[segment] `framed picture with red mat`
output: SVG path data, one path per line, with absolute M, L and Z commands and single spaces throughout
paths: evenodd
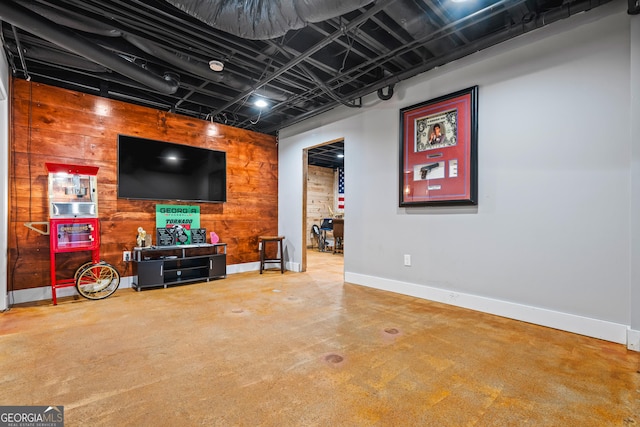
M 400 109 L 400 130 L 399 207 L 451 205 L 477 205 L 478 188 L 477 179 L 478 85 L 469 88 Z

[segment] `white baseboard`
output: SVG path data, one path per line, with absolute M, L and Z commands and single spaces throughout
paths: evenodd
M 254 271 L 259 271 L 260 266 L 260 262 L 249 262 L 251 263 L 246 263 L 230 265 L 227 265 L 227 274 L 233 274 Z
M 45 287 L 31 288 L 27 289 L 12 291 L 9 292 L 9 301 L 11 305 L 44 300 L 51 299 L 52 297 L 50 285 Z M 57 297 L 63 297 L 77 294 L 76 290 L 72 287 L 58 289 Z
M 133 276 L 124 276 L 126 277 L 121 277 L 120 282 L 119 289 L 130 288 L 132 288 L 133 278 Z
M 297 272 L 301 272 L 301 263 L 290 262 L 290 261 L 285 263 L 285 269 L 289 271 Z
M 52 299 L 51 288 L 49 285 L 44 287 L 33 288 L 14 291 L 9 292 L 8 301 L 12 304 L 18 304 L 44 300 L 48 300 Z M 227 274 L 231 274 L 254 271 L 258 271 L 260 266 L 259 262 L 230 265 L 227 266 Z M 74 286 L 57 289 L 57 298 L 72 296 L 78 294 Z M 132 285 L 134 276 L 121 276 L 119 289 L 132 288 Z
M 243 273 L 244 272 L 259 271 L 260 267 L 260 262 L 252 262 L 249 263 L 230 265 L 227 266 L 227 274 Z M 285 262 L 285 270 L 290 271 L 296 272 L 300 272 L 300 264 L 292 262 Z M 279 267 L 277 264 L 276 266 L 278 269 Z
M 52 299 L 51 286 L 42 287 L 26 289 L 9 292 L 9 299 L 12 304 L 17 304 Z M 74 286 L 59 288 L 57 291 L 57 298 L 73 296 L 78 294 Z M 119 289 L 131 288 L 132 286 L 133 276 L 121 276 L 120 281 Z
M 627 329 L 627 347 L 629 350 L 636 351 L 640 352 L 640 330 Z
M 626 345 L 630 349 L 635 350 L 640 344 L 640 332 L 632 331 L 639 335 L 633 334 L 627 325 L 610 322 L 511 302 L 494 299 L 427 286 L 358 274 L 345 271 L 345 282 L 351 283 L 429 300 L 483 312 L 548 327 Z
M 345 272 L 345 282 L 461 307 L 574 333 L 626 345 L 629 350 L 640 352 L 640 331 L 631 329 L 626 325 L 530 306 L 432 287 L 353 273 Z M 51 287 L 40 287 L 10 292 L 9 300 L 12 304 L 16 304 L 51 299 Z M 227 265 L 227 274 L 233 274 L 259 270 L 260 262 Z M 77 294 L 74 287 L 60 288 L 57 293 L 58 298 Z M 132 287 L 133 276 L 121 277 L 120 289 Z M 290 262 L 285 264 L 288 271 L 300 272 L 300 264 Z

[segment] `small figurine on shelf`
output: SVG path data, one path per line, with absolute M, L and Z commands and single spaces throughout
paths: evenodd
M 144 247 L 146 243 L 146 232 L 142 227 L 138 227 L 137 232 L 138 230 L 137 241 L 137 246 L 140 247 Z

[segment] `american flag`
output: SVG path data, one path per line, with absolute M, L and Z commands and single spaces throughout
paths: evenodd
M 344 169 L 342 168 L 338 168 L 338 201 L 337 208 L 340 209 L 344 210 Z

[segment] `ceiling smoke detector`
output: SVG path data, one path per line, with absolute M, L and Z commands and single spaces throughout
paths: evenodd
M 224 65 L 221 61 L 217 60 L 213 60 L 209 61 L 209 66 L 211 70 L 218 72 L 222 71 L 224 69 Z

